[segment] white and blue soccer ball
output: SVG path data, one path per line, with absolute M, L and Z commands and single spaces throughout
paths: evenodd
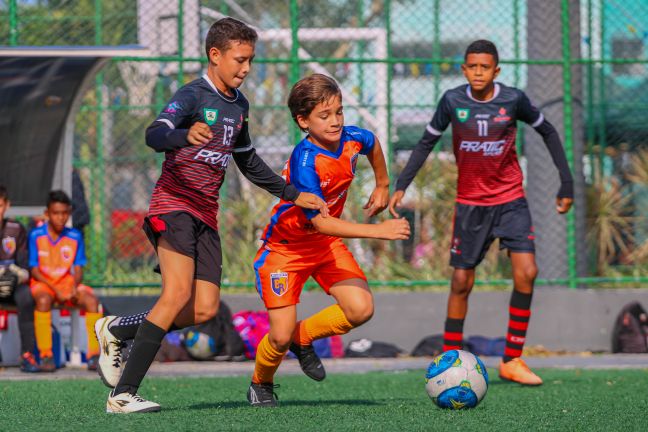
M 451 350 L 443 353 L 433 359 L 426 372 L 426 391 L 434 403 L 441 408 L 455 409 L 473 408 L 484 398 L 488 388 L 488 373 L 482 361 L 476 356 L 469 352 L 461 350 Z
M 205 333 L 194 330 L 189 330 L 185 333 L 184 340 L 184 345 L 190 355 L 194 358 L 200 360 L 205 360 L 214 357 L 216 353 L 216 346 L 215 341 L 212 337 Z

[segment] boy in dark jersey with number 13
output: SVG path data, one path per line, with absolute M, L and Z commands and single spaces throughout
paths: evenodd
M 560 176 L 561 186 L 557 196 L 557 211 L 562 214 L 570 209 L 573 198 L 573 181 L 557 131 L 532 104 L 523 91 L 494 82 L 499 73 L 497 49 L 491 41 L 479 40 L 470 44 L 466 51 L 462 69 L 469 83 L 446 92 L 439 102 L 437 109 L 399 178 L 389 206 L 394 217 L 407 188 L 448 125 L 452 124 L 453 147 L 459 172 L 450 264 L 454 267 L 444 335 L 444 350 L 461 349 L 468 297 L 474 284 L 475 268 L 482 260 L 492 242 L 499 237 L 501 248 L 508 249 L 513 271 L 514 289 L 510 300 L 508 328 L 504 355 L 499 371 L 501 378 L 527 385 L 540 385 L 543 381 L 527 367 L 521 357 L 531 312 L 530 307 L 537 270 L 535 261 L 534 232 L 522 184 L 523 176 L 517 159 L 515 141 L 517 119 L 529 124 L 542 136 Z
M 238 89 L 248 74 L 255 54 L 256 32 L 245 24 L 232 18 L 225 18 L 213 23 L 206 37 L 206 50 L 209 62 L 206 74 L 178 90 L 168 105 L 146 131 L 146 144 L 159 152 L 166 152 L 161 175 L 154 189 L 144 228 L 157 252 L 162 276 L 162 294 L 150 311 L 127 317 L 107 317 L 96 324 L 95 330 L 101 345 L 99 372 L 105 384 L 114 388 L 107 400 L 107 413 L 151 412 L 160 410 L 160 405 L 137 396 L 137 391 L 158 350 L 167 331 L 207 321 L 215 315 L 218 309 L 222 257 L 217 223 L 218 195 L 231 157 L 247 179 L 276 196 L 302 207 L 328 213 L 328 208 L 322 199 L 310 193 L 301 193 L 272 171 L 255 152 L 248 133 L 248 102 Z M 123 341 L 135 338 L 123 374 L 121 368 L 121 349 Z

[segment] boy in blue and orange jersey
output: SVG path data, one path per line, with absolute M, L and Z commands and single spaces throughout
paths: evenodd
M 301 191 L 316 194 L 328 203 L 329 217 L 323 217 L 319 211 L 299 208 L 283 199 L 273 210 L 271 219 L 262 236 L 264 242 L 255 259 L 256 286 L 269 313 L 270 329 L 257 348 L 255 369 L 247 396 L 251 406 L 277 406 L 273 388 L 273 377 L 284 356 L 289 349 L 296 355 L 305 374 L 316 381 L 325 379 L 325 371 L 312 346 L 313 340 L 346 333 L 370 319 L 373 313 L 373 301 L 365 276 L 341 238 L 373 238 L 390 240 L 407 239 L 410 233 L 409 223 L 404 219 L 392 219 L 376 224 L 359 224 L 340 219 L 359 156 L 366 155 L 374 171 L 376 187 L 365 207 L 372 217 L 386 208 L 389 196 L 389 183 L 385 161 L 380 144 L 372 132 L 353 126 L 344 126 L 341 92 L 335 80 L 324 75 L 314 74 L 297 82 L 291 91 L 288 102 L 293 118 L 301 129 L 309 134 L 295 148 L 284 171 L 285 180 Z M 337 303 L 300 322 L 296 321 L 296 307 L 304 284 L 311 275 L 328 294 L 332 295 Z
M 88 337 L 88 369 L 95 371 L 99 354 L 99 347 L 94 332 L 94 324 L 102 316 L 98 311 L 98 301 L 91 288 L 81 283 L 83 278 L 83 267 L 86 263 L 85 248 L 83 238 L 79 231 L 65 226 L 71 214 L 71 200 L 64 191 L 51 191 L 48 197 L 46 215 L 49 222 L 31 231 L 29 238 L 29 263 L 31 274 L 30 288 L 36 304 L 34 316 L 36 343 L 40 353 L 42 371 L 52 372 L 56 369 L 52 353 L 51 312 L 52 305 L 56 303 L 85 310 L 86 325 Z
M 218 226 L 219 192 L 232 159 L 244 176 L 253 183 L 276 196 L 303 207 L 328 211 L 325 202 L 313 194 L 299 192 L 294 186 L 289 185 L 269 167 L 257 153 L 249 134 L 249 103 L 239 88 L 251 71 L 257 37 L 256 31 L 241 21 L 227 17 L 214 22 L 206 34 L 205 51 L 209 60 L 205 75 L 179 88 L 170 102 L 146 131 L 146 145 L 166 155 L 160 176 L 153 190 L 149 210 L 143 227 L 157 254 L 162 281 L 162 292 L 151 310 L 128 316 L 107 317 L 99 321 L 95 329 L 101 346 L 98 372 L 104 384 L 113 389 L 107 398 L 106 409 L 109 413 L 135 413 L 156 412 L 161 409 L 159 404 L 142 398 L 137 393 L 167 331 L 203 323 L 214 317 L 219 307 L 222 266 L 221 242 Z M 128 361 L 122 371 L 121 342 L 133 339 Z

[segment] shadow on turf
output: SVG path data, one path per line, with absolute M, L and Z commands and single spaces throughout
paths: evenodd
M 394 399 L 388 401 L 376 400 L 329 400 L 307 401 L 297 400 L 279 401 L 281 407 L 298 406 L 309 406 L 336 405 L 359 406 L 373 406 L 384 405 L 387 403 L 393 403 Z M 198 410 L 213 409 L 232 409 L 250 407 L 250 404 L 246 401 L 230 401 L 226 402 L 202 403 L 189 406 L 188 409 Z M 177 408 L 181 410 L 185 408 Z

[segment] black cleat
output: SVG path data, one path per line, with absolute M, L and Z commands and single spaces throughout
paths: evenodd
M 251 383 L 247 393 L 247 399 L 252 406 L 259 407 L 278 407 L 278 397 L 274 390 L 280 385 L 268 384 L 259 384 Z
M 43 372 L 54 372 L 56 371 L 56 367 L 55 362 L 52 356 L 46 356 L 41 358 L 40 363 L 40 370 Z
M 320 359 L 317 355 L 312 345 L 305 346 L 297 344 L 293 342 L 290 346 L 290 351 L 296 356 L 299 361 L 300 366 L 303 372 L 310 378 L 316 381 L 321 381 L 325 379 L 326 375 L 324 367 Z

